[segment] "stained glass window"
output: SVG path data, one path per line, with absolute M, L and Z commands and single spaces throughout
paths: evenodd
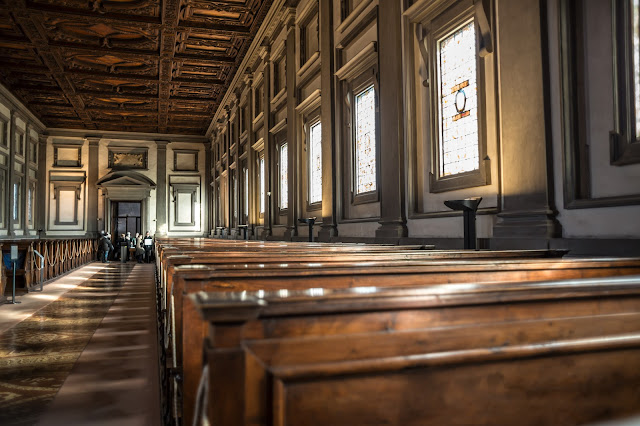
M 280 148 L 280 209 L 288 209 L 288 148 L 285 142 Z
M 355 141 L 356 183 L 356 194 L 370 192 L 376 190 L 376 134 L 375 111 L 375 93 L 374 86 L 370 84 L 367 88 L 355 95 L 355 124 L 356 128 Z
M 262 215 L 265 211 L 265 166 L 264 155 L 261 155 L 259 160 L 260 182 L 260 204 L 259 211 Z
M 27 220 L 30 225 L 33 221 L 33 189 L 30 185 L 28 188 L 27 203 Z
M 15 223 L 19 223 L 20 209 L 20 185 L 19 181 L 14 183 L 13 190 L 13 220 Z
M 243 193 L 244 201 L 244 213 L 246 219 L 248 217 L 249 205 L 249 196 L 248 198 L 249 191 L 249 183 L 248 170 L 246 167 L 243 169 L 244 179 L 244 195 Z
M 477 103 L 476 56 L 476 39 L 474 21 L 469 21 L 456 29 L 451 33 L 438 41 L 438 72 L 440 95 L 440 104 L 439 108 L 440 120 L 439 127 L 440 176 L 454 175 L 479 169 L 478 107 Z
M 311 204 L 323 201 L 322 200 L 322 149 L 321 124 L 319 121 L 310 127 L 309 148 L 309 182 L 309 203 Z
M 633 23 L 632 27 L 633 35 L 632 33 L 633 41 L 633 60 L 634 70 L 633 75 L 634 81 L 635 103 L 635 116 L 636 138 L 640 138 L 640 0 L 632 0 L 632 9 Z

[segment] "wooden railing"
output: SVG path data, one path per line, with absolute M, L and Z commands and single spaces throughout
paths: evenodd
M 20 256 L 20 262 L 16 269 L 16 287 L 30 291 L 34 290 L 40 283 L 41 279 L 46 281 L 56 277 L 96 259 L 98 240 L 82 238 L 80 239 L 44 239 L 22 240 L 3 240 L 0 244 L 0 248 L 4 254 L 9 253 L 11 245 L 17 245 Z M 6 284 L 11 273 L 3 261 L 0 276 L 0 298 L 4 293 Z M 34 254 L 34 250 L 38 251 L 44 258 L 43 260 Z

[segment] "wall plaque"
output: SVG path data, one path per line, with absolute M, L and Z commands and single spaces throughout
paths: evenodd
M 108 165 L 111 169 L 119 170 L 132 169 L 147 169 L 147 149 L 135 148 L 109 148 Z

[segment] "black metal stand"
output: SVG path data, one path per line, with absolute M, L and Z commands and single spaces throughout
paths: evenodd
M 238 225 L 238 227 L 243 233 L 243 238 L 244 240 L 248 240 L 248 225 Z
M 12 301 L 7 303 L 12 304 L 17 304 L 21 303 L 20 301 L 16 301 L 15 298 L 15 283 L 16 269 L 16 265 L 17 263 L 14 259 L 12 262 L 12 270 L 13 274 L 12 283 Z
M 317 217 L 311 217 L 307 218 L 302 218 L 298 219 L 299 222 L 308 224 L 309 228 L 309 242 L 313 242 L 313 227 Z
M 478 206 L 482 200 L 482 197 L 473 197 L 461 200 L 453 200 L 445 201 L 444 204 L 453 210 L 459 211 L 463 211 L 464 231 L 464 249 L 476 249 L 476 226 L 475 228 L 476 213 Z

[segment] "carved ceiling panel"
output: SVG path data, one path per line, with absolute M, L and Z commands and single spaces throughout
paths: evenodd
M 141 111 L 150 111 L 157 110 L 157 100 L 142 99 L 135 97 L 123 95 L 122 96 L 106 94 L 104 95 L 81 95 L 80 97 L 84 102 L 87 110 L 94 109 L 102 109 L 106 110 L 119 109 L 133 109 Z
M 55 9 L 67 11 L 83 12 L 85 13 L 89 11 L 101 14 L 114 14 L 141 16 L 159 18 L 161 10 L 161 0 L 31 0 L 32 7 L 42 10 L 48 10 Z
M 116 77 L 104 77 L 100 78 L 92 76 L 80 75 L 70 75 L 71 80 L 76 89 L 77 93 L 104 95 L 108 93 L 112 94 L 135 95 L 142 95 L 148 98 L 157 98 L 158 90 L 158 83 L 153 81 L 148 81 L 131 79 Z
M 58 127 L 204 135 L 207 128 L 272 1 L 265 0 L 0 0 L 0 82 L 6 86 L 49 127 Z
M 22 90 L 18 90 L 16 95 L 30 98 L 30 102 L 29 106 L 36 115 L 41 116 L 45 113 L 48 107 L 63 106 L 72 107 L 72 105 L 61 90 L 57 92 L 46 92 L 42 91 L 35 93 L 29 92 Z
M 251 26 L 257 14 L 257 7 L 262 0 L 229 1 L 187 0 L 186 0 L 182 0 L 179 19 L 183 21 L 198 23 L 205 25 L 220 24 L 247 27 Z
M 105 20 L 93 20 L 71 19 L 64 17 L 51 17 L 43 15 L 37 19 L 44 30 L 50 42 L 64 44 L 71 46 L 101 48 L 128 49 L 146 50 L 152 53 L 157 51 L 159 47 L 159 29 L 152 26 L 141 24 L 135 27 L 122 23 Z
M 172 83 L 170 95 L 172 99 L 180 99 L 189 100 L 195 98 L 204 100 L 215 99 L 221 95 L 222 89 L 220 85 L 209 85 L 198 83 Z

